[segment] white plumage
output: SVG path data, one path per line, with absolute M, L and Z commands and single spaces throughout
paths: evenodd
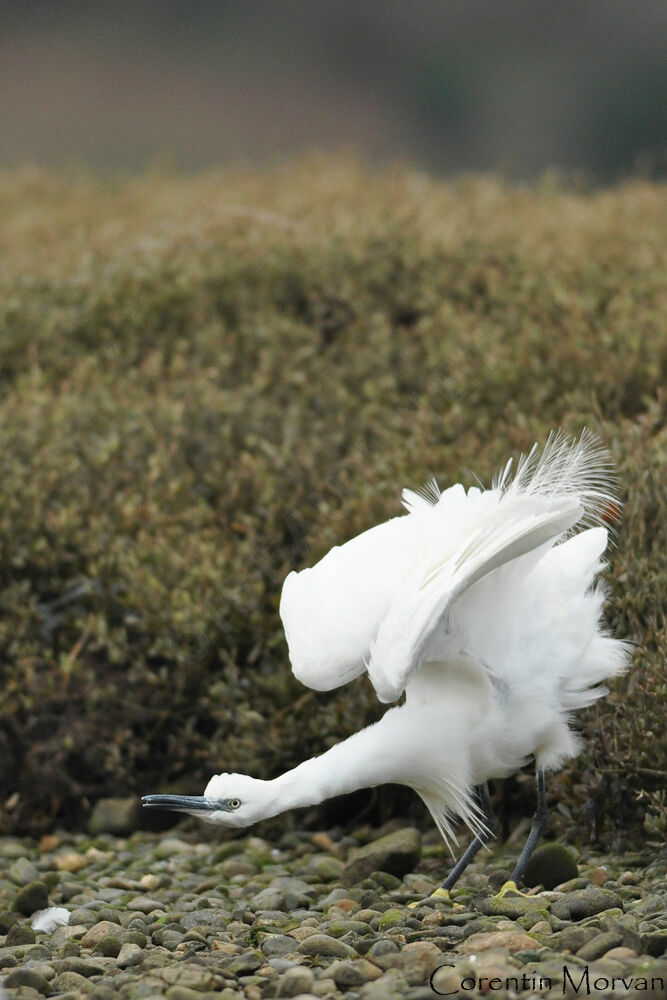
M 433 481 L 420 492 L 403 491 L 406 513 L 369 530 L 327 554 L 316 566 L 289 574 L 284 584 L 280 608 L 295 677 L 316 690 L 333 690 L 366 670 L 381 702 L 393 702 L 405 695 L 404 703 L 388 710 L 380 721 L 269 783 L 233 773 L 213 776 L 203 797 L 147 796 L 145 804 L 187 810 L 214 822 L 243 826 L 296 805 L 309 804 L 343 792 L 387 782 L 406 783 L 422 796 L 444 837 L 451 842 L 455 814 L 484 840 L 485 820 L 473 792 L 490 778 L 507 777 L 533 755 L 540 773 L 553 768 L 577 751 L 577 740 L 568 726 L 568 713 L 590 704 L 605 692 L 601 682 L 625 669 L 628 645 L 605 634 L 600 627 L 604 591 L 595 581 L 607 543 L 604 515 L 619 508 L 612 491 L 608 454 L 588 431 L 576 443 L 560 432 L 552 435 L 540 457 L 536 447 L 520 461 L 513 478 L 509 462 L 490 490 L 453 486 L 441 493 Z

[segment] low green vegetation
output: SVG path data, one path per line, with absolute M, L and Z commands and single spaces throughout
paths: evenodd
M 510 187 L 494 177 L 438 182 L 410 170 L 372 172 L 352 162 L 311 159 L 265 173 L 222 172 L 188 180 L 156 174 L 122 182 L 29 171 L 0 175 L 0 605 L 0 829 L 23 831 L 81 822 L 96 797 L 162 790 L 199 792 L 213 770 L 239 770 L 268 778 L 378 716 L 380 709 L 366 680 L 327 695 L 308 693 L 291 677 L 277 609 L 285 573 L 322 557 L 330 546 L 399 511 L 400 488 L 435 474 L 441 484 L 489 479 L 500 464 L 559 426 L 575 434 L 587 424 L 607 442 L 617 463 L 624 510 L 608 572 L 610 629 L 635 641 L 633 670 L 581 719 L 587 748 L 555 781 L 583 836 L 660 838 L 664 832 L 664 625 L 667 432 L 664 421 L 667 198 L 662 188 L 639 180 L 608 191 L 577 192 L 549 179 L 533 188 Z

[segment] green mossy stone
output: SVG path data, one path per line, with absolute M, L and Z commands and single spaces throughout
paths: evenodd
M 552 889 L 556 886 L 578 876 L 578 870 L 575 856 L 564 846 L 557 843 L 546 843 L 536 849 L 529 861 L 522 880 L 523 885 L 530 887 L 542 885 L 547 889 Z
M 35 932 L 30 925 L 21 922 L 17 922 L 10 927 L 7 934 L 5 942 L 5 946 L 13 946 L 29 944 L 36 944 L 36 936 Z
M 391 908 L 383 912 L 378 922 L 378 929 L 381 931 L 386 930 L 389 928 L 403 925 L 407 916 L 404 911 L 395 908 Z
M 13 909 L 26 916 L 30 916 L 35 912 L 48 906 L 49 899 L 47 886 L 43 882 L 40 881 L 29 884 L 20 889 L 16 897 L 13 905 Z
M 121 939 L 114 935 L 108 935 L 95 945 L 92 953 L 108 957 L 116 958 L 120 952 L 122 945 Z

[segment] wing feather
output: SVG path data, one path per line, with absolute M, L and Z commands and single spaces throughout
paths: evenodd
M 459 596 L 489 573 L 510 561 L 553 541 L 573 526 L 581 517 L 583 509 L 575 498 L 565 497 L 551 503 L 541 498 L 521 495 L 517 497 L 500 497 L 498 504 L 473 526 L 464 542 L 455 547 L 450 544 L 424 559 L 397 590 L 386 615 L 381 622 L 372 648 L 368 672 L 380 700 L 388 703 L 400 697 L 412 675 L 428 658 L 430 645 L 435 636 L 442 633 L 443 623 L 449 609 Z

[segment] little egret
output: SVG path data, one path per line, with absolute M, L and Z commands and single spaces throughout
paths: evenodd
M 291 808 L 307 806 L 344 793 L 389 782 L 407 785 L 419 793 L 451 850 L 456 816 L 468 826 L 475 838 L 442 887 L 450 888 L 494 828 L 486 781 L 509 776 L 533 757 L 537 768 L 537 808 L 529 837 L 511 878 L 517 885 L 546 823 L 545 774 L 576 753 L 580 742 L 567 723 L 571 712 L 589 705 L 607 692 L 601 683 L 627 667 L 628 644 L 606 635 L 600 624 L 605 590 L 595 581 L 608 540 L 603 521 L 618 514 L 609 455 L 589 431 L 577 441 L 553 432 L 540 456 L 537 446 L 519 460 L 514 476 L 510 459 L 489 490 L 453 485 L 442 493 L 433 480 L 419 492 L 403 491 L 404 513 L 331 550 L 316 566 L 286 576 L 280 606 L 293 672 L 306 685 L 320 691 L 334 689 L 366 671 L 381 703 L 405 699 L 372 725 L 271 781 L 234 773 L 213 775 L 203 796 L 147 795 L 143 805 L 186 812 L 213 823 L 242 828 Z

